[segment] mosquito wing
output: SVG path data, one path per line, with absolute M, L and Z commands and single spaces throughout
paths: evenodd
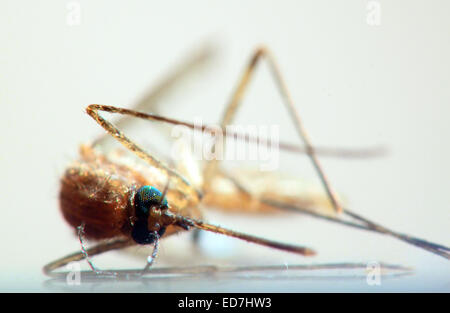
M 213 178 L 208 193 L 204 195 L 202 203 L 207 206 L 231 212 L 250 213 L 269 213 L 280 212 L 275 208 L 263 203 L 258 199 L 267 199 L 294 205 L 319 213 L 327 215 L 334 216 L 335 212 L 333 206 L 328 197 L 320 186 L 276 172 L 262 172 L 257 170 L 247 169 L 239 169 L 226 172 L 222 171 Z

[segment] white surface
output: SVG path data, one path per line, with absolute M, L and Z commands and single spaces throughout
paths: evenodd
M 126 3 L 106 1 L 81 1 L 81 25 L 67 26 L 67 1 L 2 1 L 0 5 L 0 115 L 1 147 L 0 161 L 2 251 L 0 279 L 0 290 L 46 290 L 40 269 L 45 263 L 79 248 L 77 242 L 59 214 L 57 204 L 58 180 L 68 162 L 76 155 L 77 145 L 100 133 L 99 128 L 83 111 L 87 104 L 96 103 L 126 106 L 133 103 L 190 49 L 207 39 L 212 39 L 219 44 L 220 52 L 213 71 L 207 73 L 183 96 L 173 99 L 167 114 L 189 120 L 201 116 L 205 121 L 216 122 L 252 50 L 261 43 L 270 47 L 276 56 L 292 94 L 314 143 L 357 147 L 384 143 L 391 151 L 389 157 L 367 161 L 350 161 L 327 159 L 322 161 L 331 181 L 348 200 L 354 210 L 394 229 L 450 246 L 448 193 L 450 172 L 449 126 L 450 102 L 450 26 L 448 1 L 381 1 L 381 25 L 367 25 L 367 1 L 315 1 L 130 1 Z M 449 291 L 450 264 L 444 259 L 387 237 L 357 231 L 302 217 L 259 221 L 219 216 L 213 220 L 249 232 L 315 247 L 320 254 L 314 259 L 303 259 L 265 249 L 236 243 L 248 251 L 250 262 L 258 260 L 265 264 L 291 262 L 383 261 L 416 267 L 415 276 L 384 283 L 372 289 L 363 283 L 341 282 L 280 281 L 268 286 L 265 281 L 250 284 L 245 290 L 263 291 L 328 290 L 427 290 Z M 240 111 L 240 122 L 255 119 L 286 125 L 285 138 L 293 142 L 296 138 L 263 66 L 245 101 L 248 106 Z M 158 283 L 159 290 L 242 291 L 242 282 L 199 281 Z M 313 177 L 307 158 L 286 157 L 281 169 L 300 176 Z

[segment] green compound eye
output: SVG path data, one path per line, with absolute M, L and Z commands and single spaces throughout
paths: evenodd
M 158 206 L 162 209 L 168 209 L 168 203 L 165 197 L 162 201 L 162 193 L 157 189 L 151 186 L 147 186 L 140 187 L 137 191 L 135 198 L 135 210 L 137 219 L 143 218 L 147 218 L 151 207 Z
M 135 242 L 139 244 L 152 244 L 156 238 L 153 231 L 148 231 L 148 221 L 150 210 L 156 207 L 162 210 L 168 209 L 168 203 L 166 199 L 162 199 L 163 195 L 159 190 L 151 186 L 143 186 L 137 190 L 134 200 L 136 222 L 135 220 L 131 233 L 131 235 Z M 159 238 L 164 234 L 166 227 L 161 227 L 158 232 Z

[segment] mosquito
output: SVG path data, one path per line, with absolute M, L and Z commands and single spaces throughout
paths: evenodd
M 199 205 L 203 205 L 236 210 L 247 210 L 251 201 L 251 211 L 258 212 L 269 210 L 301 213 L 346 226 L 388 235 L 449 259 L 450 251 L 448 247 L 396 232 L 369 220 L 343 206 L 319 162 L 318 155 L 351 156 L 369 156 L 379 154 L 378 150 L 355 151 L 315 147 L 311 142 L 274 58 L 267 48 L 256 49 L 251 57 L 226 108 L 219 127 L 225 136 L 232 136 L 266 145 L 263 139 L 227 131 L 226 126 L 231 124 L 241 103 L 256 67 L 262 60 L 266 61 L 303 146 L 280 143 L 280 148 L 287 151 L 307 154 L 318 176 L 335 213 L 315 209 L 300 197 L 268 196 L 264 194 L 254 194 L 251 187 L 236 176 L 220 167 L 219 160 L 214 159 L 207 161 L 204 167 L 202 184 L 198 186 L 192 183 L 179 172 L 128 138 L 118 125 L 124 125 L 129 117 L 150 121 L 185 126 L 195 130 L 194 124 L 140 111 L 139 105 L 133 109 L 97 104 L 88 105 L 86 113 L 105 130 L 106 134 L 114 138 L 128 150 L 147 163 L 146 169 L 141 171 L 126 164 L 117 163 L 107 154 L 100 152 L 96 148 L 106 137 L 101 137 L 91 143 L 80 147 L 80 158 L 68 168 L 62 178 L 59 198 L 61 210 L 67 222 L 76 229 L 82 250 L 59 259 L 44 266 L 44 272 L 48 274 L 71 262 L 86 259 L 93 272 L 97 274 L 117 275 L 118 272 L 102 271 L 95 266 L 91 258 L 102 253 L 137 245 L 152 245 L 153 249 L 141 274 L 147 273 L 156 258 L 161 238 L 183 231 L 194 229 L 217 233 L 276 249 L 306 256 L 313 256 L 316 252 L 312 248 L 268 239 L 236 231 L 203 221 Z M 236 187 L 232 193 L 223 193 L 214 187 L 213 180 L 224 180 Z M 167 82 L 177 80 L 180 73 L 170 77 L 151 94 L 150 98 L 159 96 L 169 87 Z M 102 116 L 101 111 L 126 117 L 113 124 Z M 186 63 L 180 72 L 186 72 L 203 54 Z M 85 245 L 84 239 L 101 240 L 98 244 L 88 249 Z M 200 127 L 202 131 L 214 134 L 215 128 L 207 125 Z

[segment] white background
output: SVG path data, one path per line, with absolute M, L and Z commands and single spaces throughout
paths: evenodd
M 135 1 L 97 1 L 80 1 L 81 15 L 80 25 L 68 25 L 68 1 L 2 1 L 0 5 L 0 115 L 1 231 L 0 290 L 46 290 L 41 268 L 45 263 L 79 248 L 76 239 L 57 211 L 58 180 L 68 162 L 75 157 L 78 145 L 101 133 L 100 129 L 83 111 L 87 104 L 94 103 L 128 106 L 134 103 L 189 51 L 207 41 L 213 42 L 219 51 L 211 71 L 199 76 L 186 95 L 173 100 L 165 114 L 187 120 L 200 117 L 209 122 L 217 122 L 224 105 L 252 51 L 260 44 L 268 46 L 275 55 L 312 139 L 315 144 L 360 147 L 382 144 L 389 148 L 389 155 L 375 160 L 339 160 L 324 158 L 322 162 L 332 182 L 345 197 L 352 209 L 393 229 L 449 245 L 449 180 L 450 26 L 448 1 L 381 1 L 381 24 L 373 27 L 367 23 L 367 0 L 344 1 Z M 224 281 L 193 280 L 177 284 L 158 281 L 157 290 L 221 291 L 380 290 L 449 291 L 449 261 L 388 237 L 366 233 L 299 216 L 263 220 L 216 215 L 210 219 L 223 225 L 272 238 L 314 247 L 320 254 L 312 260 L 232 241 L 217 239 L 231 251 L 227 257 L 232 263 L 234 250 L 249 257 L 238 261 L 244 264 L 263 264 L 382 261 L 407 265 L 416 268 L 414 276 L 386 281 L 376 287 L 367 286 L 365 280 L 345 282 L 330 280 L 312 281 L 246 282 Z M 266 70 L 260 68 L 238 119 L 250 123 L 252 118 L 291 127 Z M 310 167 L 308 159 L 301 157 L 284 162 L 279 169 L 312 179 L 312 172 L 299 170 Z M 181 236 L 168 241 L 181 241 L 180 261 L 189 252 L 188 238 Z M 100 263 L 105 267 L 112 266 L 120 256 L 113 255 Z M 287 131 L 285 139 L 292 142 L 297 138 Z M 162 248 L 162 260 L 169 249 Z

